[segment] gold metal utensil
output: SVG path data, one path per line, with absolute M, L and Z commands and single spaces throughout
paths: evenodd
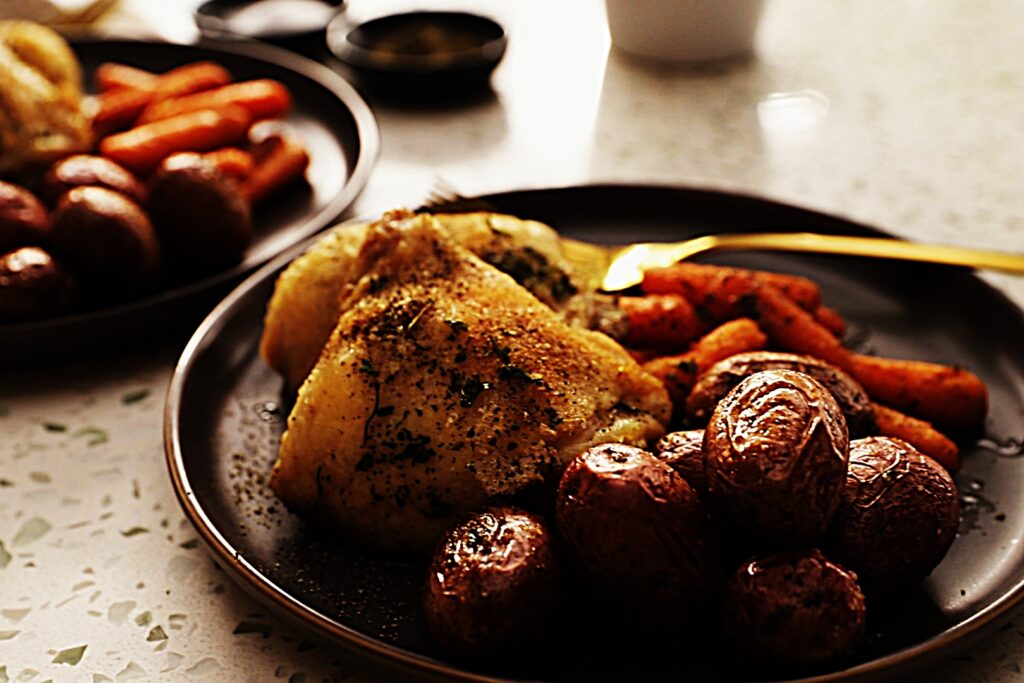
M 600 284 L 600 288 L 611 293 L 640 283 L 646 270 L 671 265 L 700 254 L 715 251 L 755 250 L 799 252 L 873 257 L 943 264 L 1001 271 L 1016 274 L 1024 274 L 1024 255 L 1020 255 L 959 247 L 916 243 L 893 238 L 845 236 L 796 232 L 792 233 L 744 233 L 707 235 L 672 243 L 643 243 L 624 245 L 602 245 L 567 239 L 562 240 L 564 255 L 574 266 Z
M 620 291 L 642 282 L 644 272 L 653 268 L 668 266 L 700 254 L 716 251 L 782 251 L 871 257 L 952 265 L 1024 274 L 1024 255 L 941 245 L 924 244 L 892 238 L 831 235 L 803 232 L 767 232 L 704 235 L 678 242 L 639 243 L 620 245 L 596 244 L 562 237 L 563 253 L 574 268 L 602 290 L 610 292 Z M 500 211 L 484 200 L 462 197 L 441 183 L 432 193 L 423 208 L 434 213 L 477 211 Z

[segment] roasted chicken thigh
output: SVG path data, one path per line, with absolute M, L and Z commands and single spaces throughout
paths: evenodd
M 555 483 L 566 463 L 591 445 L 612 441 L 642 445 L 662 434 L 672 411 L 665 389 L 608 336 L 572 325 L 508 275 L 486 263 L 450 237 L 431 216 L 399 215 L 369 226 L 350 274 L 354 283 L 345 287 L 336 324 L 314 367 L 298 392 L 271 479 L 272 488 L 291 510 L 307 518 L 325 521 L 348 536 L 391 551 L 423 553 L 429 551 L 447 528 L 474 509 L 533 487 Z
M 278 280 L 266 314 L 261 352 L 268 364 L 285 377 L 290 388 L 295 391 L 310 371 L 337 322 L 341 299 L 359 276 L 355 261 L 369 228 L 368 224 L 341 225 L 321 238 L 304 254 L 291 263 Z M 587 317 L 596 304 L 580 294 L 580 290 L 561 254 L 558 234 L 547 225 L 502 214 L 476 212 L 437 215 L 432 218 L 447 234 L 486 262 L 507 273 L 551 308 L 562 311 L 587 326 Z M 413 215 L 406 211 L 393 211 L 382 219 L 391 222 L 409 219 Z

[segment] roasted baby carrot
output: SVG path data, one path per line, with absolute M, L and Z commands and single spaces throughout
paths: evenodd
M 133 126 L 147 107 L 164 99 L 184 96 L 226 84 L 231 80 L 230 73 L 219 65 L 211 62 L 195 62 L 157 76 L 146 86 L 113 89 L 100 93 L 98 100 L 98 109 L 92 120 L 93 129 L 101 136 Z
M 98 98 L 98 107 L 92 119 L 92 128 L 98 135 L 102 136 L 131 127 L 144 109 L 153 99 L 153 91 L 131 88 L 120 88 L 101 93 Z
M 254 161 L 250 153 L 237 147 L 225 147 L 202 154 L 204 158 L 208 160 L 223 173 L 239 181 L 244 181 L 251 173 L 254 167 Z
M 750 295 L 750 304 L 752 316 L 776 346 L 784 350 L 810 355 L 847 370 L 850 353 L 830 331 L 814 319 L 813 315 L 797 305 L 772 285 L 763 285 L 756 288 Z
M 821 325 L 827 329 L 837 338 L 842 338 L 846 331 L 846 322 L 840 313 L 834 309 L 820 304 L 818 308 L 814 309 L 813 314 L 814 319 Z
M 821 294 L 820 287 L 813 281 L 805 277 L 768 271 L 754 270 L 753 272 L 758 279 L 767 284 L 774 286 L 792 301 L 805 310 L 810 311 L 816 311 L 821 304 Z
M 164 99 L 151 103 L 140 115 L 139 122 L 144 123 L 195 110 L 209 108 L 215 108 L 226 105 L 237 105 L 249 111 L 254 120 L 283 117 L 291 109 L 291 97 L 287 88 L 279 82 L 271 79 L 260 79 L 229 84 L 214 89 L 183 96 Z
M 728 284 L 728 291 L 735 293 L 752 288 L 758 283 L 773 285 L 802 308 L 811 312 L 820 305 L 821 295 L 819 286 L 810 279 L 794 275 L 758 270 L 716 265 L 688 263 L 680 263 L 669 267 L 653 269 L 645 273 L 642 288 L 646 293 L 679 293 L 696 305 L 706 307 L 711 314 L 720 313 L 727 318 L 735 301 L 722 301 L 721 285 Z
M 886 406 L 875 403 L 872 406 L 878 434 L 902 439 L 938 462 L 950 472 L 954 473 L 958 471 L 961 463 L 958 449 L 955 443 L 940 432 L 929 422 L 911 417 Z
M 849 353 L 829 330 L 816 321 L 811 313 L 798 305 L 773 285 L 767 283 L 751 270 L 683 263 L 667 268 L 653 270 L 646 274 L 643 284 L 644 291 L 675 291 L 691 302 L 696 308 L 715 320 L 721 320 L 744 316 L 753 318 L 776 347 L 789 351 L 810 355 L 844 368 Z
M 706 329 L 706 322 L 697 315 L 693 306 L 682 296 L 674 294 L 652 294 L 643 296 L 619 298 L 617 304 L 626 315 L 627 331 L 624 340 L 625 345 L 634 348 L 684 349 Z
M 267 154 L 258 160 L 249 176 L 242 186 L 242 191 L 254 204 L 284 186 L 302 177 L 309 163 L 309 155 L 300 143 L 286 136 L 282 136 L 279 144 L 274 145 Z
M 153 88 L 154 96 L 154 101 L 175 97 L 179 97 L 219 87 L 232 82 L 232 76 L 222 65 L 207 60 L 183 65 L 159 75 Z
M 116 62 L 106 62 L 99 65 L 94 73 L 94 77 L 98 91 L 103 92 L 124 88 L 139 90 L 153 90 L 159 77 L 154 73 L 139 68 Z
M 700 374 L 716 363 L 736 354 L 763 348 L 767 340 L 765 335 L 754 321 L 746 318 L 738 318 L 718 326 L 696 341 L 686 353 L 657 358 L 641 365 L 645 370 L 661 380 L 670 394 L 677 411 L 684 411 L 686 399 Z
M 872 399 L 945 428 L 954 429 L 972 429 L 981 426 L 987 410 L 987 390 L 985 385 L 975 374 L 963 369 L 935 363 L 874 357 L 851 353 L 844 368 L 858 381 Z
M 743 315 L 742 303 L 761 285 L 752 272 L 732 268 L 726 269 L 699 264 L 681 263 L 669 267 L 653 269 L 645 273 L 640 287 L 646 294 L 678 294 L 688 300 L 699 312 L 710 320 L 721 321 Z
M 179 151 L 205 151 L 236 143 L 243 138 L 250 124 L 249 116 L 246 111 L 236 107 L 226 107 L 219 110 L 200 110 L 143 125 L 108 137 L 101 141 L 100 147 L 101 153 L 131 170 L 140 173 L 150 172 L 163 159 L 170 154 Z

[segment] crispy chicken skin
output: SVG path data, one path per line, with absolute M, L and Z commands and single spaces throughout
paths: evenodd
M 338 319 L 340 302 L 359 275 L 354 263 L 369 226 L 365 224 L 339 226 L 328 233 L 286 268 L 279 279 L 265 316 L 261 353 L 267 364 L 284 376 L 292 392 L 299 387 L 314 365 Z M 462 214 L 440 214 L 434 217 L 438 225 L 462 245 L 487 262 L 512 276 L 542 301 L 553 308 L 559 308 L 579 292 L 560 253 L 558 234 L 545 224 L 500 214 L 478 212 Z M 403 211 L 390 212 L 384 220 L 401 220 L 413 214 Z
M 512 279 L 449 238 L 430 216 L 398 216 L 371 225 L 354 267 L 361 276 L 341 303 L 341 315 L 315 366 L 299 390 L 271 479 L 272 489 L 290 509 L 307 518 L 325 521 L 348 536 L 389 551 L 424 553 L 431 550 L 444 531 L 469 512 L 499 497 L 515 494 L 531 484 L 555 483 L 566 463 L 591 445 L 611 441 L 641 445 L 661 435 L 672 411 L 665 389 L 608 336 L 573 326 Z
M 329 232 L 310 249 L 289 264 L 279 277 L 265 315 L 260 349 L 261 355 L 268 365 L 284 377 L 289 391 L 294 392 L 310 372 L 338 320 L 342 289 L 357 281 L 356 260 L 369 226 L 365 224 L 343 226 Z

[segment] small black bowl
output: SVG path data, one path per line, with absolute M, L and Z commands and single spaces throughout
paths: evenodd
M 196 25 L 205 37 L 224 39 L 255 39 L 281 46 L 318 58 L 324 53 L 325 33 L 327 26 L 344 5 L 344 0 L 206 0 L 196 8 L 193 15 Z
M 354 25 L 342 12 L 332 21 L 327 30 L 328 47 L 337 58 L 350 67 L 360 79 L 379 86 L 411 89 L 468 88 L 484 85 L 503 57 L 507 46 L 507 36 L 503 27 L 491 19 L 466 12 L 417 11 L 384 16 Z

